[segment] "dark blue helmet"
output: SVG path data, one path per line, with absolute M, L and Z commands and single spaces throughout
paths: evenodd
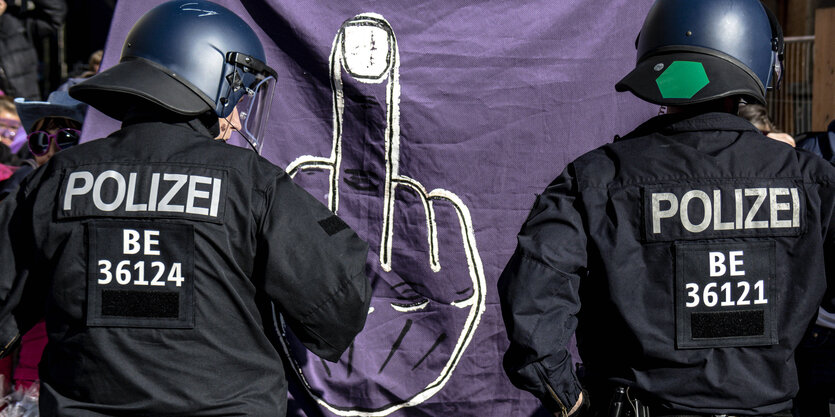
M 773 15 L 757 0 L 656 0 L 648 14 L 637 40 L 637 67 L 616 85 L 617 91 L 630 91 L 643 100 L 662 105 L 682 105 L 699 103 L 723 97 L 741 96 L 750 101 L 765 104 L 766 87 L 771 87 L 773 74 L 777 73 L 776 85 L 782 72 L 783 38 L 781 29 Z
M 122 120 L 138 99 L 149 102 L 166 110 L 180 115 L 195 116 L 211 111 L 219 117 L 229 117 L 237 105 L 243 126 L 256 130 L 255 124 L 261 125 L 265 119 L 264 114 L 256 115 L 256 104 L 269 104 L 276 75 L 275 71 L 265 64 L 266 57 L 261 43 L 253 30 L 239 17 L 228 9 L 208 1 L 169 1 L 150 10 L 134 24 L 123 45 L 120 63 L 74 86 L 70 91 L 73 96 L 92 105 L 111 117 Z

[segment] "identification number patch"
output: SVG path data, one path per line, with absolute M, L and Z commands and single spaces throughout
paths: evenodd
M 735 347 L 769 345 L 777 343 L 777 335 L 774 314 L 774 305 L 777 300 L 775 292 L 775 257 L 776 247 L 773 241 L 732 243 L 685 243 L 679 242 L 675 244 L 676 262 L 676 339 L 678 348 Z
M 89 246 L 87 300 L 87 326 L 167 328 L 194 328 L 194 276 L 193 272 L 194 244 L 193 225 L 157 222 L 119 222 L 102 221 L 88 223 L 88 242 Z

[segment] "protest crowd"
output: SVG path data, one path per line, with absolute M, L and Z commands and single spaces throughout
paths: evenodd
M 152 2 L 45 0 L 0 0 L 0 399 L 0 416 L 242 415 L 293 416 L 476 415 L 549 416 L 835 416 L 835 119 L 826 130 L 784 132 L 773 118 L 767 92 L 781 88 L 786 57 L 781 18 L 760 0 L 646 0 L 625 32 L 638 36 L 630 59 L 601 94 L 634 99 L 650 110 L 619 118 L 609 141 L 554 151 L 551 133 L 559 129 L 578 137 L 591 126 L 562 118 L 530 143 L 480 151 L 496 156 L 518 151 L 523 159 L 551 151 L 566 160 L 544 168 L 551 178 L 530 184 L 526 176 L 491 179 L 492 183 L 527 192 L 513 207 L 480 207 L 505 213 L 506 224 L 493 229 L 472 219 L 480 200 L 463 189 L 434 188 L 426 178 L 440 168 L 405 153 L 419 148 L 413 104 L 448 99 L 443 93 L 419 98 L 405 71 L 411 31 L 394 33 L 395 21 L 370 12 L 344 19 L 335 37 L 302 53 L 303 35 L 289 34 L 294 12 L 276 2 L 157 0 Z M 324 126 L 333 145 L 295 159 L 284 148 L 266 155 L 277 125 L 285 132 L 303 132 L 294 122 Z M 513 394 L 475 411 L 459 388 L 495 377 L 473 369 L 493 367 Z M 499 260 L 479 255 L 475 239 L 505 239 Z M 486 176 L 505 168 L 458 160 L 461 171 Z M 484 117 L 473 110 L 459 120 L 439 116 L 430 131 Z M 455 277 L 417 282 L 414 276 L 431 277 L 455 263 L 463 265 Z M 303 116 L 279 121 L 277 107 L 297 109 Z M 491 107 L 480 91 L 463 102 Z M 84 26 L 96 36 L 88 40 L 70 32 Z M 489 318 L 494 336 L 479 336 Z M 359 34 L 367 33 L 371 48 L 364 50 Z M 292 143 L 312 142 L 309 135 L 299 134 Z M 628 115 L 633 104 L 610 110 Z M 462 248 L 444 252 L 450 241 Z

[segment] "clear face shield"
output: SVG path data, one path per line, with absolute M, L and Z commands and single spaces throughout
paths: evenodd
M 784 59 L 782 51 L 773 51 L 772 56 L 772 66 L 773 72 L 771 76 L 772 77 L 772 81 L 768 89 L 779 90 L 782 84 L 784 72 Z
M 775 15 L 767 8 L 765 8 L 772 34 L 771 44 L 772 54 L 772 67 L 771 82 L 766 87 L 773 90 L 779 90 L 783 80 L 784 70 L 785 44 L 782 29 Z
M 229 96 L 233 99 L 239 97 L 234 109 L 226 118 L 227 122 L 232 125 L 241 137 L 259 154 L 262 150 L 273 97 L 276 83 L 276 72 L 261 61 L 242 53 L 230 52 L 227 57 L 227 63 L 235 65 L 236 70 L 226 77 L 231 87 Z
M 261 154 L 266 133 L 267 121 L 269 117 L 276 81 L 274 77 L 270 76 L 258 82 L 253 88 L 247 88 L 246 94 L 243 95 L 236 107 L 236 111 L 240 122 L 239 134 L 244 137 L 258 154 Z

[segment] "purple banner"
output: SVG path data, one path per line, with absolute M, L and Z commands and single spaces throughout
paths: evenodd
M 651 0 L 534 1 L 512 2 L 457 0 L 393 1 L 220 1 L 253 25 L 266 47 L 269 64 L 278 71 L 279 81 L 263 155 L 292 174 L 297 182 L 337 213 L 371 245 L 367 270 L 375 291 L 366 327 L 338 363 L 327 363 L 295 347 L 292 353 L 307 379 L 317 411 L 295 411 L 298 415 L 383 416 L 531 416 L 541 412 L 536 398 L 511 386 L 500 365 L 507 343 L 496 292 L 496 280 L 516 245 L 515 237 L 536 195 L 575 157 L 629 131 L 658 110 L 614 89 L 614 84 L 634 66 L 634 41 Z M 133 21 L 160 1 L 119 2 L 102 64 L 106 68 L 118 61 L 121 45 Z M 102 137 L 119 126 L 92 109 L 85 124 L 85 139 Z

